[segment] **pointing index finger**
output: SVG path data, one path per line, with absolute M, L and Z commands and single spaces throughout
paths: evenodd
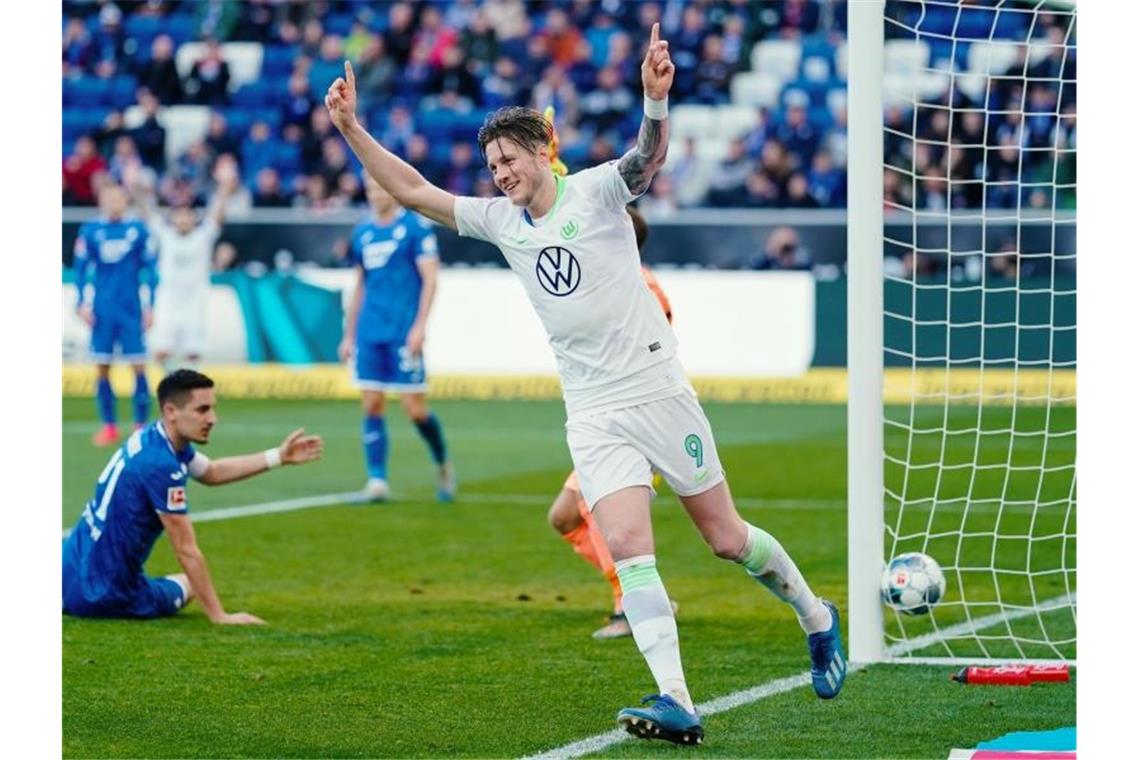
M 650 48 L 652 49 L 655 46 L 659 39 L 659 22 L 655 22 L 652 27 L 651 30 Z
M 355 77 L 351 62 L 347 60 L 345 62 L 345 75 L 346 81 L 349 87 L 355 89 Z

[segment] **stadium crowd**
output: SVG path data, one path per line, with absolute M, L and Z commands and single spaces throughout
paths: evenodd
M 167 204 L 201 203 L 210 195 L 216 163 L 234 163 L 243 186 L 229 201 L 232 218 L 254 207 L 334 208 L 365 204 L 359 168 L 329 120 L 321 98 L 348 58 L 356 66 L 362 115 L 380 140 L 452 193 L 487 196 L 495 192 L 473 141 L 485 112 L 506 104 L 555 106 L 563 159 L 574 168 L 619 156 L 635 137 L 640 117 L 639 63 L 651 24 L 659 20 L 678 69 L 671 97 L 675 141 L 668 164 L 641 205 L 649 215 L 682 207 L 842 208 L 846 202 L 845 1 L 667 0 L 637 3 L 614 0 L 451 0 L 421 3 L 284 0 L 99 2 L 68 0 L 63 3 L 63 204 L 92 206 L 101 176 L 119 180 L 128 166 L 144 165 Z M 1075 169 L 1075 48 L 1066 17 L 1046 15 L 1029 30 L 1025 15 L 1002 14 L 996 35 L 992 13 L 981 6 L 975 38 L 1038 39 L 1052 48 L 1044 59 L 1010 63 L 1011 77 L 974 100 L 958 89 L 928 98 L 916 109 L 892 104 L 887 110 L 886 162 L 887 205 L 917 208 L 1075 206 L 1075 192 L 1063 187 Z M 960 17 L 922 19 L 931 41 L 961 25 Z M 946 50 L 931 48 L 925 69 L 943 54 L 964 70 L 968 43 Z M 904 35 L 904 26 L 888 24 L 888 35 Z M 757 71 L 770 58 L 780 64 L 771 71 Z

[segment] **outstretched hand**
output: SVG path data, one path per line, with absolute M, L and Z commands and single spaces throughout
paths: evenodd
M 282 464 L 302 464 L 319 459 L 323 451 L 323 440 L 318 436 L 304 436 L 304 429 L 300 428 L 294 431 L 287 436 L 279 447 Z
M 331 121 L 343 133 L 356 123 L 356 105 L 357 101 L 354 71 L 350 62 L 345 60 L 345 76 L 337 78 L 329 88 L 325 101 Z
M 667 41 L 659 39 L 659 23 L 654 23 L 651 32 L 651 37 L 641 69 L 643 87 L 646 95 L 655 100 L 662 100 L 667 96 L 673 82 L 675 67 L 669 56 Z

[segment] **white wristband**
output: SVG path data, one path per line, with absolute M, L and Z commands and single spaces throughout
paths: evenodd
M 657 100 L 645 95 L 644 100 L 644 113 L 646 117 L 658 120 L 663 120 L 667 118 L 668 114 L 668 96 L 660 100 Z
M 268 469 L 273 469 L 282 465 L 282 461 L 280 449 L 275 447 L 276 448 L 267 449 L 264 453 Z

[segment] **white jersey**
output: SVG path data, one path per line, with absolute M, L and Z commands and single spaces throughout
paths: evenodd
M 555 355 L 568 415 L 614 409 L 669 397 L 690 388 L 676 359 L 676 339 L 657 301 L 642 279 L 634 229 L 625 205 L 636 198 L 620 175 L 614 161 L 558 179 L 556 202 L 543 218 L 535 220 L 505 197 L 490 199 L 459 197 L 454 205 L 458 234 L 496 244 L 521 282 L 546 331 Z
M 220 233 L 220 229 L 211 219 L 207 219 L 185 235 L 181 235 L 171 226 L 161 219 L 156 218 L 148 226 L 158 245 L 158 283 L 157 298 L 176 304 L 180 301 L 204 300 L 209 290 L 212 257 L 214 245 Z

